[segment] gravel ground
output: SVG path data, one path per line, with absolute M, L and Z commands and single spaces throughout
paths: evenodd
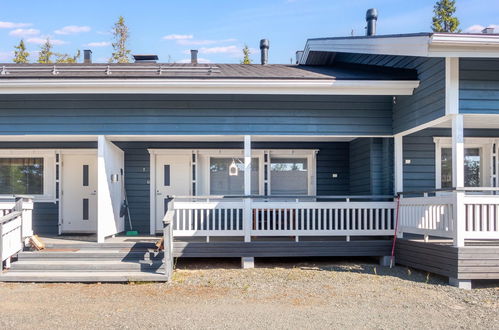
M 401 267 L 389 269 L 361 260 L 354 263 L 339 260 L 316 259 L 312 260 L 257 261 L 257 269 L 238 269 L 238 261 L 192 261 L 178 265 L 172 283 L 88 284 L 0 284 L 0 329 L 125 328 L 280 328 L 374 328 L 499 329 L 499 283 L 487 283 L 477 290 L 465 291 L 446 285 L 445 279 Z

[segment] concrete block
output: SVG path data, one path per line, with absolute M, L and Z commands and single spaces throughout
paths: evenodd
M 379 262 L 380 266 L 385 267 L 390 267 L 391 257 L 392 256 L 383 256 L 379 257 Z
M 242 257 L 241 260 L 241 266 L 243 269 L 247 269 L 254 268 L 254 257 Z
M 471 280 L 466 280 L 458 279 L 450 277 L 449 280 L 449 285 L 457 287 L 461 289 L 470 290 L 472 289 L 472 284 Z

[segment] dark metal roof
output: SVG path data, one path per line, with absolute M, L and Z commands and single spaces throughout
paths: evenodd
M 334 66 L 313 66 L 269 64 L 271 65 L 249 64 L 168 64 L 145 63 L 115 64 L 10 64 L 0 64 L 0 79 L 33 78 L 52 78 L 56 79 L 67 78 L 144 78 L 213 79 L 308 79 L 365 80 L 417 80 L 417 74 L 412 70 L 383 68 L 372 66 L 335 64 Z

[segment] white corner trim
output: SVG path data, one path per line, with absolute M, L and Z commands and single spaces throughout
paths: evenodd
M 394 81 L 390 80 L 346 80 L 280 79 L 269 80 L 265 79 L 130 79 L 0 79 L 0 94 L 66 94 L 70 93 L 83 94 L 121 94 L 132 93 L 155 94 L 293 94 L 316 95 L 412 95 L 414 89 L 419 86 L 419 81 L 415 80 Z
M 445 60 L 445 114 L 450 115 L 459 114 L 459 58 L 455 57 L 446 57 Z

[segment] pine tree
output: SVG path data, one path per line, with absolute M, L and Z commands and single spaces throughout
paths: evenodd
M 129 36 L 128 27 L 126 26 L 124 18 L 120 16 L 117 21 L 114 25 L 113 30 L 114 42 L 112 44 L 114 51 L 111 58 L 110 57 L 109 62 L 124 63 L 129 63 L 129 56 L 131 51 L 127 47 L 127 43 Z
M 52 45 L 49 38 L 47 38 L 45 43 L 41 46 L 41 50 L 40 50 L 38 59 L 38 63 L 42 63 L 47 64 L 52 63 L 52 58 L 54 54 L 52 50 Z
M 434 15 L 432 19 L 432 30 L 435 32 L 445 32 L 458 33 L 462 31 L 458 28 L 460 23 L 458 18 L 454 16 L 456 9 L 455 0 L 438 0 L 434 7 Z
M 80 56 L 80 50 L 77 50 L 77 53 L 73 56 L 68 55 L 70 54 L 65 53 L 63 54 L 59 53 L 55 54 L 56 56 L 56 63 L 76 63 L 78 59 Z
M 25 44 L 23 40 L 21 39 L 18 45 L 14 47 L 15 49 L 14 57 L 13 62 L 18 64 L 23 63 L 29 63 L 29 54 L 26 50 Z
M 249 48 L 246 44 L 242 50 L 244 56 L 242 62 L 241 60 L 241 64 L 251 64 L 251 60 L 249 56 L 251 53 Z

